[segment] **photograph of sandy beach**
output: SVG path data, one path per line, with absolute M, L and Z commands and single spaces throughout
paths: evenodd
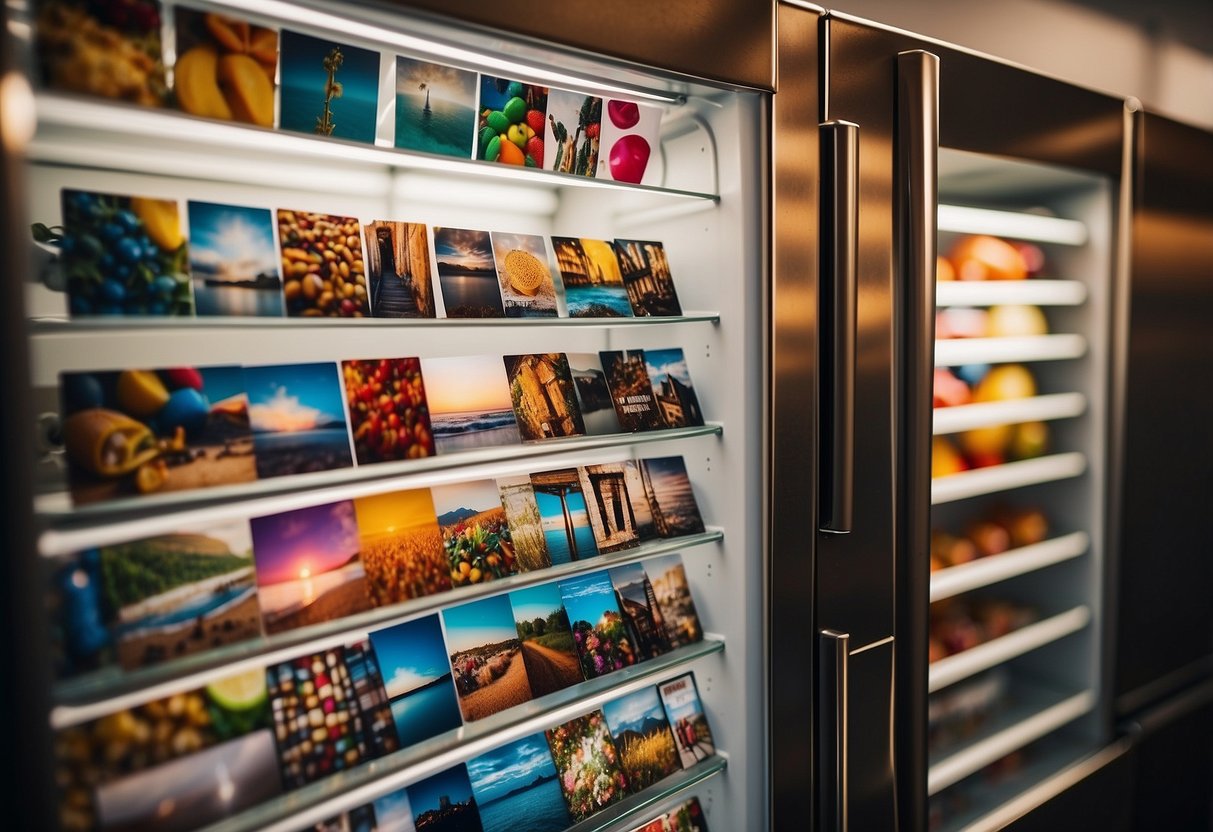
M 443 358 L 422 358 L 422 369 L 437 453 L 443 454 L 487 446 L 521 444 L 521 436 L 514 412 L 510 390 L 501 356 L 462 356 Z
M 331 363 L 245 367 L 243 372 L 249 398 L 249 415 L 253 431 L 257 472 L 263 478 L 351 467 L 353 462 L 345 413 L 344 394 L 337 366 Z

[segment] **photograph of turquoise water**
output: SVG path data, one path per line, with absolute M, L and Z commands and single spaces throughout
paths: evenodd
M 374 143 L 378 103 L 380 53 L 283 30 L 281 35 L 280 74 L 280 127 L 284 130 L 323 135 L 369 143 Z M 339 66 L 329 58 L 335 54 L 339 55 Z
M 461 158 L 471 158 L 476 124 L 476 73 L 399 56 L 397 60 L 395 147 Z

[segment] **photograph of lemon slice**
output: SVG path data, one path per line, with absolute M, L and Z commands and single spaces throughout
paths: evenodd
M 540 260 L 530 253 L 519 249 L 514 249 L 507 253 L 504 262 L 504 268 L 511 287 L 520 294 L 533 297 L 550 279 L 548 268 Z

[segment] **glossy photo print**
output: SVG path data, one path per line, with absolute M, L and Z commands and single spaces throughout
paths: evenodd
M 682 311 L 675 289 L 664 247 L 661 242 L 617 239 L 614 243 L 623 279 L 635 317 L 664 316 L 680 316 Z
M 687 471 L 684 459 L 680 456 L 644 459 L 640 461 L 646 493 L 653 512 L 654 521 L 659 537 L 666 538 L 703 533 L 705 528 Z
M 375 606 L 384 606 L 449 590 L 452 584 L 430 489 L 418 488 L 354 498 L 359 531 L 361 559 L 365 570 L 368 593 Z
M 278 231 L 282 254 L 282 265 L 287 315 L 291 317 L 367 317 L 370 313 L 359 221 L 355 218 L 301 211 L 279 209 L 277 213 Z
M 594 557 L 599 554 L 581 486 L 578 468 L 567 468 L 531 474 L 530 478 L 540 516 L 547 551 L 552 564 L 562 564 Z
M 652 388 L 655 402 L 666 428 L 674 428 L 704 425 L 704 419 L 697 395 L 693 387 L 685 356 L 681 348 L 649 349 L 644 351 L 647 372 Z
M 503 594 L 449 608 L 442 613 L 446 642 L 461 709 L 465 722 L 475 721 L 529 700 L 533 697 L 508 595 Z
M 465 159 L 471 158 L 477 122 L 476 102 L 477 92 L 477 73 L 402 56 L 396 56 L 396 101 L 395 146 L 399 148 Z
M 116 195 L 64 189 L 61 194 L 63 230 L 59 246 L 62 258 L 61 267 L 66 279 L 69 312 L 72 317 L 111 316 L 191 317 L 195 312 L 190 283 L 188 249 L 177 200 L 138 196 Z
M 599 353 L 568 353 L 566 357 L 577 393 L 579 407 L 587 434 L 592 436 L 617 434 L 622 432 Z
M 599 552 L 606 553 L 631 548 L 638 545 L 639 537 L 623 463 L 607 463 L 584 466 L 579 469 L 583 494 L 586 500 L 587 509 Z
M 557 172 L 592 177 L 596 175 L 599 152 L 602 111 L 602 98 L 561 90 L 551 90 L 548 97 L 548 104 L 543 168 Z
M 544 168 L 544 128 L 546 117 L 548 88 L 481 74 L 480 82 L 479 117 L 477 124 L 476 158 L 488 162 L 539 168 Z
M 604 704 L 603 711 L 631 792 L 638 792 L 658 782 L 682 768 L 672 732 L 656 686 L 650 686 L 610 701 Z
M 43 82 L 49 89 L 114 99 L 151 107 L 164 106 L 167 94 L 161 37 L 162 5 L 156 0 L 133 0 L 125 3 L 82 0 L 46 0 L 36 5 L 37 15 L 34 27 L 37 65 Z
M 274 127 L 275 118 L 275 82 L 278 59 L 278 34 L 276 30 L 251 24 L 246 20 L 177 6 L 174 10 L 173 22 L 176 33 L 176 61 L 174 65 L 174 96 L 178 107 L 188 114 L 215 119 L 240 122 L 266 128 Z
M 471 585 L 488 582 L 515 574 L 517 567 L 508 522 L 495 480 L 484 479 L 436 486 L 431 489 L 453 586 Z
M 624 432 L 637 432 L 665 428 L 665 423 L 657 406 L 647 368 L 644 350 L 627 350 L 623 351 L 604 351 L 599 354 L 618 421 Z
M 538 733 L 514 741 L 467 761 L 467 770 L 480 812 L 484 832 L 517 832 L 521 821 L 529 832 L 563 832 L 571 823 L 562 794 L 558 776 L 545 736 Z
M 571 626 L 575 645 L 582 663 L 582 672 L 586 679 L 594 679 L 635 664 L 637 656 L 621 614 L 613 586 L 606 570 L 559 582 L 559 587 Z
M 536 498 L 529 476 L 521 475 L 496 479 L 509 529 L 518 571 L 524 572 L 547 568 L 551 566 Z
M 413 815 L 406 788 L 400 788 L 373 801 L 374 817 L 375 825 L 372 832 L 416 832 L 416 827 L 413 819 Z
M 371 608 L 365 572 L 360 556 L 360 543 L 353 501 L 346 500 L 252 519 L 251 524 L 260 601 L 267 633 L 275 633 L 345 617 Z
M 662 108 L 616 99 L 607 99 L 604 105 L 598 171 L 597 177 L 635 184 L 653 184 L 656 180 L 653 159 L 658 152 Z
M 546 734 L 570 816 L 576 822 L 580 822 L 623 798 L 627 791 L 628 783 L 601 709 L 547 730 Z
M 640 827 L 635 828 L 630 832 L 708 832 L 706 814 L 702 808 L 697 797 L 692 798 Z
M 666 715 L 673 732 L 683 768 L 688 768 L 715 754 L 715 749 L 711 731 L 698 694 L 693 674 L 689 673 L 658 686 Z
M 505 316 L 489 232 L 436 226 L 433 230 L 437 269 L 446 318 L 501 318 Z
M 61 374 L 62 435 L 68 463 L 68 482 L 74 504 L 250 482 L 259 477 L 252 452 L 254 443 L 250 428 L 250 411 L 242 373 L 239 367 L 182 367 L 156 370 L 146 369 Z
M 387 359 L 344 361 L 341 366 L 357 465 L 422 458 L 435 455 L 435 448 L 420 363 L 417 357 Z
M 552 237 L 552 243 L 557 265 L 564 288 L 569 317 L 609 318 L 634 316 L 612 244 L 606 241 L 586 238 Z
M 650 659 L 671 651 L 673 644 L 667 630 L 664 611 L 658 602 L 656 590 L 646 571 L 644 564 L 634 563 L 609 569 L 609 574 L 617 595 L 624 621 L 640 660 Z
M 554 582 L 514 591 L 509 595 L 524 661 L 534 696 L 539 697 L 581 682 L 583 678 L 569 620 L 564 608 L 559 586 Z
M 201 317 L 216 316 L 245 317 L 280 317 L 284 315 L 283 287 L 280 275 L 273 216 L 268 209 L 190 201 L 187 205 L 190 240 L 190 262 L 196 314 Z
M 418 832 L 483 832 L 479 810 L 469 780 L 466 766 L 462 763 L 406 787 Z
M 463 356 L 458 357 L 422 359 L 422 371 L 426 386 L 427 399 L 437 452 L 445 454 L 481 447 L 520 444 L 521 438 L 514 412 L 510 390 L 500 356 Z
M 645 572 L 651 583 L 657 606 L 656 612 L 662 619 L 670 647 L 680 647 L 703 640 L 703 633 L 680 554 L 676 553 L 646 561 L 644 565 Z
M 436 310 L 430 260 L 428 230 L 426 225 L 419 223 L 377 221 L 364 225 L 366 244 L 366 269 L 370 282 L 371 308 L 374 318 L 436 318 Z
M 462 725 L 460 711 L 452 680 L 452 674 L 438 615 L 434 614 L 373 632 L 370 637 L 390 703 L 392 717 L 401 748 L 408 747 Z
M 504 356 L 505 371 L 510 388 L 511 399 L 523 442 L 532 442 L 561 437 L 579 436 L 585 433 L 568 361 L 563 352 Z
M 491 239 L 500 292 L 507 318 L 557 318 L 557 289 L 550 269 L 546 244 L 543 237 L 536 235 L 491 232 Z
M 353 463 L 345 414 L 343 391 L 335 363 L 304 364 L 248 367 L 243 368 L 243 379 L 248 391 L 250 421 L 252 426 L 258 476 L 264 478 L 352 467 Z
M 380 55 L 373 51 L 284 30 L 281 34 L 280 73 L 280 127 L 284 130 L 374 144 L 378 104 Z

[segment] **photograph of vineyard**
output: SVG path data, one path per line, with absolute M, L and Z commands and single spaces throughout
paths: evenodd
M 410 804 L 413 810 L 416 829 L 420 832 L 483 832 L 477 802 L 473 794 L 465 765 L 461 763 L 406 787 Z
M 354 498 L 359 533 L 361 557 L 367 578 L 367 589 L 374 605 L 382 606 L 451 589 L 451 578 L 431 494 L 427 487 Z
M 663 619 L 671 647 L 679 647 L 702 640 L 703 634 L 680 554 L 676 553 L 648 560 L 643 567 L 651 582 L 660 615 Z
M 602 710 L 596 710 L 584 716 L 576 718 L 546 731 L 547 740 L 557 770 L 567 806 L 574 822 L 579 822 L 623 798 L 627 791 L 627 779 L 620 765 L 617 751 L 610 736 Z
M 621 612 L 640 661 L 664 654 L 672 649 L 671 641 L 666 629 L 665 618 L 657 601 L 655 588 L 649 579 L 642 564 L 635 563 L 610 569 L 609 573 L 616 592 Z
M 696 796 L 692 798 L 670 811 L 639 827 L 635 828 L 630 832 L 708 832 L 705 814 Z
M 503 594 L 446 609 L 442 614 L 447 646 L 461 710 L 466 721 L 475 721 L 531 699 L 532 693 L 509 597 Z
M 587 434 L 592 436 L 617 434 L 622 432 L 615 410 L 611 393 L 608 387 L 600 356 L 596 353 L 567 353 L 566 357 L 570 367 L 570 372 L 577 392 L 579 407 Z
M 515 574 L 517 567 L 508 524 L 497 485 L 494 480 L 485 479 L 432 487 L 431 491 L 451 579 L 454 586 L 478 584 Z
M 63 639 L 57 651 L 57 675 L 68 676 L 115 662 L 130 670 L 262 635 L 248 523 L 243 520 L 217 524 L 203 531 L 185 531 L 87 550 L 70 558 L 54 577 L 52 591 L 54 607 L 62 612 L 57 630 Z M 98 612 L 90 616 L 74 614 L 83 608 Z
M 609 463 L 584 466 L 579 469 L 582 491 L 586 498 L 587 510 L 599 552 L 606 553 L 635 547 L 639 540 L 623 463 Z
M 703 533 L 705 528 L 683 458 L 679 456 L 642 459 L 640 463 L 646 494 L 653 509 L 654 520 L 659 537 L 666 538 Z
M 682 768 L 678 751 L 656 687 L 651 686 L 603 704 L 603 711 L 620 759 L 631 792 L 637 792 L 654 784 Z
M 588 679 L 596 678 L 634 664 L 637 659 L 620 612 L 608 573 L 600 571 L 558 583 L 565 609 L 571 624 L 575 646 L 581 661 L 583 675 Z
M 569 621 L 558 585 L 550 583 L 512 592 L 509 596 L 527 674 L 533 695 L 539 697 L 578 683 L 583 679 Z
M 577 468 L 568 468 L 531 474 L 530 478 L 540 516 L 546 548 L 552 564 L 562 564 L 598 556 L 594 533 L 590 524 Z
M 516 832 L 524 818 L 526 832 L 563 832 L 571 823 L 561 791 L 558 775 L 544 735 L 534 734 L 497 748 L 468 761 L 468 773 L 480 812 L 484 832 Z
M 407 747 L 452 729 L 460 727 L 462 723 L 456 695 L 452 686 L 451 671 L 438 615 L 434 614 L 370 633 L 370 638 L 390 703 L 392 716 L 401 747 Z
M 715 750 L 711 732 L 697 690 L 693 674 L 688 673 L 659 686 L 660 694 L 667 718 L 672 729 L 683 767 L 688 768 L 714 754 Z
M 567 360 L 562 352 L 525 355 L 508 355 L 503 358 L 510 388 L 513 407 L 523 441 L 530 442 L 558 437 L 579 436 L 585 433 Z
M 521 573 L 551 566 L 536 497 L 528 475 L 498 478 L 497 482 L 514 549 L 516 562 Z
M 360 551 L 360 543 L 353 501 L 346 500 L 251 519 L 260 603 L 267 633 L 274 633 L 344 617 L 371 608 Z

